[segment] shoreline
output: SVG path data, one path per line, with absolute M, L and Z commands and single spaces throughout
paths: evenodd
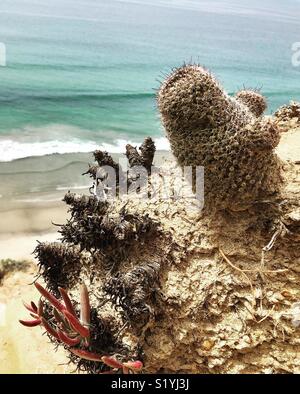
M 0 211 L 1 215 L 0 228 L 0 259 L 19 259 L 34 260 L 32 253 L 36 246 L 37 240 L 53 242 L 59 238 L 58 227 L 53 223 L 60 224 L 64 224 L 69 216 L 67 205 L 61 201 L 68 189 L 80 193 L 85 194 L 89 192 L 87 186 L 84 188 L 71 188 L 66 187 L 61 190 L 57 190 L 53 187 L 51 195 L 54 200 L 49 199 L 50 193 L 39 193 L 40 198 L 38 202 L 25 202 L 11 203 L 8 199 L 0 198 Z M 281 142 L 276 151 L 282 159 L 293 161 L 300 161 L 299 127 L 291 129 L 289 133 L 282 133 Z M 167 159 L 173 158 L 171 152 L 163 151 L 158 151 L 155 156 L 155 164 L 159 165 Z M 81 156 L 80 165 L 83 170 L 88 167 L 88 162 L 92 163 L 91 155 L 85 155 L 86 163 Z M 59 165 L 64 164 L 65 159 L 64 155 L 58 155 Z M 54 162 L 52 158 L 47 157 L 48 162 L 43 164 L 49 169 L 50 158 L 53 167 Z M 93 183 L 90 179 L 85 177 L 80 177 L 84 179 L 85 185 Z M 71 175 L 76 176 L 76 168 L 72 168 L 68 181 Z M 68 155 L 69 160 L 74 160 L 74 155 Z M 51 179 L 52 185 L 56 183 L 56 180 Z M 113 155 L 115 159 L 119 156 Z M 27 170 L 29 165 L 27 160 Z
M 80 175 L 88 169 L 88 164 L 93 162 L 92 153 L 81 153 L 79 154 L 57 154 L 40 157 L 33 156 L 29 158 L 19 159 L 12 162 L 0 162 L 0 196 L 0 213 L 1 217 L 0 226 L 0 259 L 19 259 L 34 260 L 32 253 L 36 246 L 37 240 L 44 241 L 55 241 L 59 236 L 57 224 L 64 224 L 69 216 L 68 206 L 61 201 L 68 190 L 82 194 L 90 194 L 88 189 L 92 183 L 92 178 Z M 172 154 L 167 151 L 157 151 L 155 155 L 154 164 L 158 166 L 166 160 L 171 158 Z M 125 155 L 117 154 L 112 154 L 114 160 L 123 159 Z
M 0 213 L 12 209 L 28 207 L 33 204 L 40 206 L 39 204 L 59 202 L 68 190 L 80 193 L 86 193 L 92 182 L 88 175 L 82 176 L 88 169 L 90 164 L 94 163 L 94 158 L 92 152 L 88 153 L 62 154 L 55 154 L 43 156 L 34 156 L 16 160 L 9 162 L 0 162 Z M 172 157 L 170 151 L 156 151 L 154 162 L 157 166 L 166 158 Z M 111 154 L 114 160 L 122 165 L 125 157 L 124 154 Z
M 61 201 L 54 203 L 25 206 L 1 212 L 0 233 L 0 259 L 29 260 L 33 261 L 34 257 L 32 254 L 37 244 L 37 240 L 42 241 L 47 241 L 51 242 L 57 240 L 60 234 L 57 232 L 58 228 L 54 223 L 60 224 L 65 223 L 69 215 L 67 206 Z

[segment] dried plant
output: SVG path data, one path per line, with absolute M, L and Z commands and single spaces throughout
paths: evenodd
M 56 296 L 60 295 L 58 287 L 69 288 L 76 284 L 82 268 L 84 264 L 84 259 L 78 246 L 67 245 L 57 242 L 39 242 L 34 251 L 34 253 L 38 260 L 39 270 L 40 273 L 43 277 L 48 287 Z
M 278 120 L 283 121 L 288 121 L 292 119 L 296 119 L 298 123 L 299 121 L 300 123 L 300 104 L 299 102 L 291 101 L 288 105 L 284 105 L 277 110 L 274 115 Z
M 129 210 L 127 201 L 122 204 L 115 204 L 115 200 L 106 199 L 102 200 L 94 191 L 99 182 L 105 181 L 105 171 L 103 180 L 101 166 L 110 166 L 116 168 L 117 164 L 107 152 L 95 151 L 94 155 L 97 165 L 90 166 L 87 172 L 94 180 L 94 185 L 89 196 L 68 192 L 63 200 L 69 207 L 70 217 L 65 224 L 59 225 L 61 237 L 59 241 L 50 243 L 46 242 L 38 244 L 35 251 L 39 267 L 39 276 L 42 276 L 46 284 L 46 289 L 38 283 L 34 283 L 42 297 L 37 305 L 33 302 L 24 305 L 29 312 L 32 320 L 20 320 L 21 324 L 27 327 L 42 326 L 51 340 L 57 346 L 62 346 L 69 351 L 70 362 L 74 363 L 78 370 L 95 374 L 104 373 L 136 373 L 142 371 L 142 349 L 143 337 L 130 343 L 125 339 L 127 334 L 137 335 L 149 320 L 156 317 L 156 312 L 160 307 L 155 297 L 159 292 L 159 275 L 161 263 L 131 263 L 139 258 L 145 261 L 141 253 L 150 252 L 144 245 L 156 242 L 153 246 L 156 253 L 158 245 L 163 245 L 163 233 L 159 222 L 146 213 L 140 214 Z M 140 148 L 140 153 L 136 152 L 140 161 L 149 172 L 152 165 L 155 148 L 152 138 L 147 138 Z M 84 276 L 91 289 L 90 296 L 85 285 L 80 286 L 80 304 L 71 300 L 67 291 L 77 289 Z M 126 175 L 118 168 L 121 177 Z
M 103 214 L 98 212 L 93 214 L 84 213 L 74 215 L 59 231 L 61 233 L 63 242 L 66 243 L 79 246 L 80 250 L 95 251 L 100 251 L 103 257 L 104 265 L 110 269 L 116 270 L 121 261 L 125 259 L 130 253 L 134 246 L 151 238 L 160 234 L 159 223 L 148 216 L 128 213 L 124 206 L 117 215 L 112 216 L 110 212 Z
M 144 326 L 149 321 L 152 316 L 153 310 L 151 306 L 153 299 L 156 299 L 159 292 L 159 277 L 160 263 L 145 263 L 135 267 L 124 274 L 119 273 L 115 276 L 110 278 L 104 286 L 104 290 L 109 296 L 114 305 L 121 306 L 123 319 L 134 325 L 137 329 Z
M 19 261 L 11 259 L 4 259 L 0 260 L 0 285 L 5 276 L 15 271 L 24 271 L 28 269 L 30 265 L 30 261 L 23 260 Z

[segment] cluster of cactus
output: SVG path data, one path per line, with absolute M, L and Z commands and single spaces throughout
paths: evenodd
M 297 122 L 300 122 L 300 103 L 293 101 L 291 101 L 289 105 L 284 105 L 277 110 L 274 114 L 274 116 L 280 121 L 284 121 L 282 122 L 288 121 L 292 119 L 297 119 Z
M 104 290 L 109 296 L 115 305 L 120 306 L 125 320 L 129 321 L 138 330 L 146 324 L 151 318 L 152 310 L 150 306 L 152 297 L 159 298 L 159 280 L 160 264 L 156 262 L 154 263 L 148 263 L 139 265 L 125 273 L 119 273 L 105 284 Z
M 163 316 L 164 297 L 161 292 L 160 279 L 163 266 L 171 260 L 174 244 L 167 231 L 162 229 L 161 224 L 146 213 L 137 213 L 129 209 L 128 200 L 118 201 L 110 198 L 108 187 L 104 186 L 102 199 L 97 192 L 97 187 L 105 183 L 109 175 L 106 166 L 116 171 L 116 195 L 120 197 L 120 181 L 130 186 L 138 176 L 135 166 L 143 166 L 150 175 L 155 151 L 155 146 L 151 138 L 147 138 L 139 149 L 130 145 L 126 145 L 126 154 L 130 167 L 125 173 L 109 154 L 98 150 L 94 152 L 95 163 L 90 165 L 86 173 L 94 180 L 88 196 L 68 192 L 63 200 L 69 207 L 70 219 L 60 227 L 61 242 L 39 243 L 35 250 L 40 274 L 46 283 L 46 289 L 38 283 L 34 284 L 42 297 L 37 304 L 33 302 L 25 305 L 33 320 L 20 320 L 21 324 L 27 327 L 43 326 L 53 344 L 63 346 L 69 353 L 70 361 L 76 364 L 78 369 L 92 373 L 137 373 L 143 370 L 143 346 L 147 330 L 155 319 Z M 234 97 L 230 97 L 211 74 L 200 65 L 187 65 L 174 71 L 163 83 L 158 93 L 158 105 L 172 150 L 181 167 L 203 166 L 205 170 L 205 204 L 210 209 L 242 210 L 259 201 L 265 201 L 280 194 L 281 176 L 281 163 L 274 152 L 281 136 L 274 120 L 264 118 L 263 114 L 267 106 L 265 98 L 255 90 L 241 90 Z M 90 295 L 85 284 L 81 285 L 80 303 L 71 300 L 69 293 L 76 294 L 81 282 L 89 283 Z M 292 113 L 298 113 L 297 106 L 292 109 Z
M 142 355 L 139 344 L 129 347 L 123 343 L 119 336 L 120 326 L 128 325 L 136 333 L 152 318 L 156 301 L 154 296 L 158 295 L 160 263 L 138 262 L 132 268 L 131 257 L 138 258 L 140 246 L 147 242 L 159 239 L 162 235 L 159 222 L 154 220 L 147 215 L 128 211 L 126 202 L 117 208 L 115 199 L 101 199 L 91 187 L 89 196 L 68 192 L 62 200 L 69 206 L 70 219 L 64 224 L 60 225 L 61 242 L 39 243 L 34 251 L 38 261 L 39 274 L 45 281 L 47 289 L 35 282 L 36 287 L 44 299 L 39 301 L 38 307 L 34 302 L 26 306 L 34 320 L 19 322 L 28 327 L 43 326 L 52 341 L 65 347 L 69 352 L 69 358 L 81 370 L 91 373 L 115 372 L 132 373 L 140 372 L 143 364 L 139 359 Z M 105 176 L 105 165 L 117 169 L 117 164 L 107 152 L 95 151 L 94 156 L 97 163 L 90 166 L 87 173 L 94 179 L 94 183 L 102 182 L 103 178 L 99 179 L 99 174 Z M 148 172 L 151 168 L 155 150 L 152 140 L 148 137 L 140 148 L 141 154 L 133 147 L 129 148 L 140 156 L 139 162 L 130 161 L 129 168 L 143 164 Z M 67 292 L 75 290 L 83 279 L 90 283 L 92 298 L 91 303 L 85 285 L 81 285 L 81 309 L 77 312 L 77 304 L 71 301 Z M 103 310 L 108 302 L 118 314 L 108 316 Z M 118 166 L 119 176 L 126 176 Z M 129 161 L 133 157 L 127 152 Z
M 45 242 L 41 243 L 39 242 L 35 249 L 34 253 L 38 260 L 39 270 L 43 273 L 43 277 L 49 289 L 57 296 L 59 296 L 59 292 L 58 288 L 61 287 L 71 288 L 77 283 L 77 279 L 80 274 L 81 269 L 84 262 L 84 258 L 78 246 L 67 245 L 57 242 Z
M 211 209 L 225 209 L 240 210 L 245 209 L 258 200 L 277 194 L 281 181 L 281 163 L 274 153 L 274 149 L 279 142 L 280 136 L 279 130 L 275 123 L 272 119 L 265 119 L 262 115 L 266 107 L 266 100 L 257 91 L 239 91 L 236 97 L 229 96 L 211 73 L 199 65 L 186 65 L 175 70 L 162 84 L 158 93 L 158 105 L 163 123 L 174 154 L 180 166 L 203 166 L 205 173 L 205 206 Z
M 147 137 L 139 148 L 139 149 L 129 144 L 126 145 L 126 157 L 127 157 L 130 170 L 124 173 L 119 163 L 115 162 L 111 156 L 106 152 L 98 150 L 94 151 L 94 157 L 98 165 L 90 165 L 87 171 L 83 175 L 89 174 L 88 175 L 95 180 L 100 177 L 102 182 L 108 174 L 104 171 L 106 166 L 115 170 L 115 177 L 117 192 L 120 183 L 129 185 L 133 182 L 135 175 L 134 167 L 143 167 L 150 176 L 156 149 L 155 145 L 151 137 Z
M 63 288 L 59 288 L 62 302 L 38 283 L 34 283 L 36 288 L 47 303 L 47 309 L 41 297 L 37 306 L 32 300 L 30 304 L 24 304 L 25 308 L 29 311 L 33 320 L 19 320 L 20 323 L 26 327 L 35 327 L 41 325 L 46 331 L 51 340 L 58 343 L 62 343 L 74 355 L 82 360 L 91 361 L 100 365 L 100 373 L 112 373 L 119 370 L 126 374 L 140 372 L 144 366 L 140 360 L 132 361 L 120 361 L 115 357 L 105 355 L 101 355 L 90 351 L 92 326 L 91 321 L 91 310 L 88 291 L 84 283 L 81 287 L 81 294 L 80 317 L 77 316 L 76 309 L 71 300 L 68 294 Z
M 70 220 L 65 224 L 61 226 L 60 232 L 64 243 L 70 245 L 78 245 L 80 250 L 97 251 L 101 250 L 103 261 L 105 266 L 110 266 L 110 269 L 116 269 L 121 261 L 125 259 L 133 248 L 142 240 L 146 241 L 159 233 L 159 223 L 151 219 L 146 215 L 131 214 L 126 211 L 126 207 L 123 207 L 117 214 L 113 214 L 110 210 L 92 213 L 87 208 L 79 214 L 73 214 Z M 70 209 L 74 212 L 75 206 Z
M 139 149 L 140 153 L 138 152 L 137 148 L 129 144 L 126 145 L 126 154 L 130 167 L 139 166 L 143 166 L 147 171 L 149 175 L 151 172 L 151 167 L 153 162 L 155 151 L 156 150 L 155 145 L 153 141 L 150 137 L 147 137 L 142 144 Z

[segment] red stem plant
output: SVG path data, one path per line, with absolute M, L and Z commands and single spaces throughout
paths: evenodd
M 141 372 L 143 365 L 141 361 L 130 361 L 124 362 L 118 361 L 115 356 L 101 355 L 86 350 L 90 344 L 90 320 L 91 310 L 89 296 L 87 288 L 85 284 L 81 285 L 80 296 L 81 301 L 80 306 L 80 319 L 77 315 L 71 300 L 67 292 L 63 288 L 59 287 L 59 291 L 62 299 L 62 301 L 59 300 L 38 283 L 34 283 L 36 288 L 44 299 L 53 307 L 53 319 L 47 318 L 45 313 L 45 305 L 41 297 L 37 306 L 33 301 L 29 304 L 24 303 L 25 308 L 29 311 L 33 320 L 18 320 L 23 326 L 30 327 L 42 326 L 51 338 L 68 347 L 70 352 L 81 359 L 103 363 L 112 369 L 103 373 L 116 373 L 121 372 L 126 374 Z

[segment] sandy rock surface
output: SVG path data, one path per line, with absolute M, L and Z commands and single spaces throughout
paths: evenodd
M 265 231 L 263 213 L 268 204 L 260 207 L 261 216 L 249 211 L 230 214 L 211 220 L 204 216 L 188 216 L 184 207 L 176 206 L 160 212 L 160 216 L 173 217 L 172 226 L 168 220 L 163 221 L 172 232 L 174 241 L 183 247 L 173 257 L 173 263 L 164 273 L 162 289 L 166 302 L 165 316 L 149 332 L 145 339 L 146 364 L 149 371 L 209 373 L 300 373 L 299 353 L 300 349 L 299 307 L 300 295 L 300 233 L 299 229 L 300 173 L 299 160 L 300 128 L 285 133 L 278 148 L 278 153 L 283 160 L 287 160 L 285 167 L 285 188 L 283 192 L 283 200 L 287 201 L 284 206 L 282 220 L 292 232 L 288 234 L 281 230 L 282 223 L 274 221 L 272 229 Z M 270 251 L 262 250 L 269 244 Z
M 26 272 L 16 272 L 8 275 L 2 283 L 0 287 L 0 373 L 11 373 L 15 374 L 24 373 L 34 374 L 39 373 L 70 373 L 75 367 L 66 365 L 67 360 L 63 349 L 54 350 L 46 335 L 42 335 L 42 331 L 40 327 L 30 328 L 26 328 L 19 324 L 18 319 L 28 319 L 28 315 L 22 303 L 22 300 L 27 301 L 36 300 L 37 296 L 35 288 L 29 284 L 34 280 L 35 266 Z

